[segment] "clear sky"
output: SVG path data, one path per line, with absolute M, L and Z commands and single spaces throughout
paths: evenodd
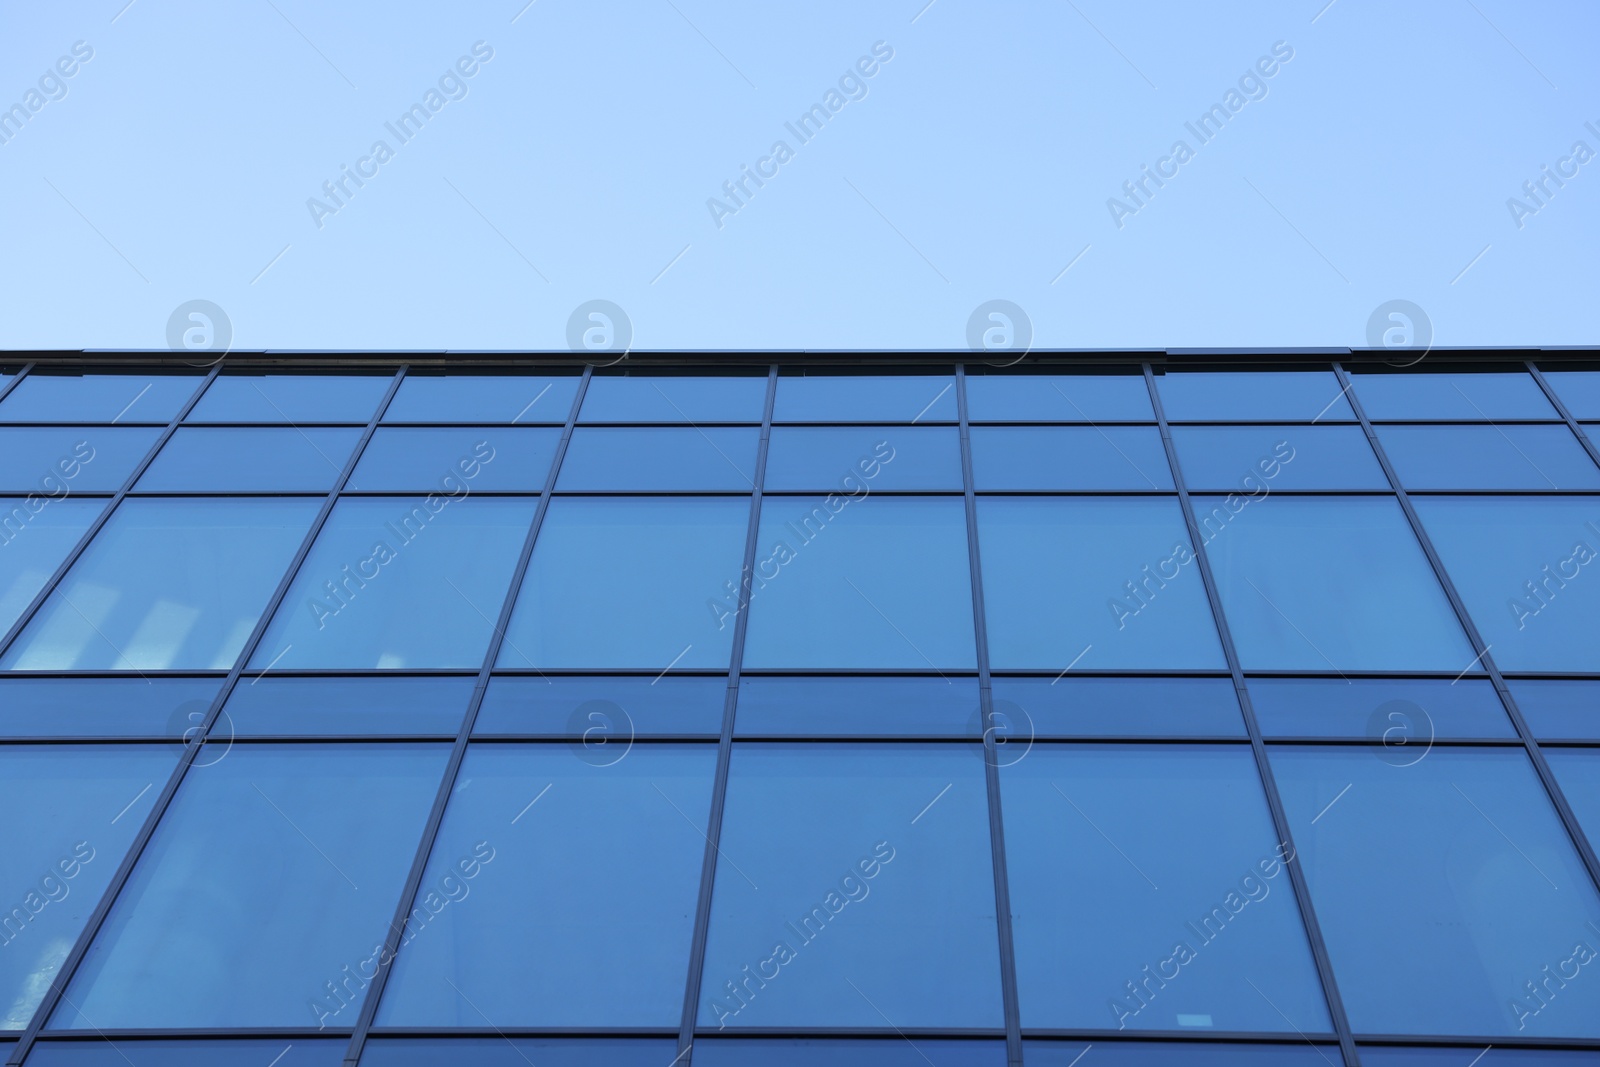
M 968 320 L 985 300 L 1010 300 L 1029 316 L 1035 347 L 1364 346 L 1373 310 L 1397 298 L 1425 309 L 1437 345 L 1594 345 L 1600 220 L 1599 5 L 1583 0 L 1283 0 L 1210 4 L 1171 0 L 913 0 L 760 4 L 683 0 L 324 4 L 303 0 L 117 0 L 23 4 L 0 6 L 0 107 L 22 106 L 0 118 L 0 348 L 166 347 L 169 317 L 186 300 L 207 299 L 226 311 L 236 348 L 565 349 L 573 310 L 596 298 L 625 309 L 637 348 L 967 348 Z M 1187 126 L 1222 104 L 1204 141 Z M 390 130 L 417 103 L 420 129 Z M 821 130 L 797 126 L 817 103 Z

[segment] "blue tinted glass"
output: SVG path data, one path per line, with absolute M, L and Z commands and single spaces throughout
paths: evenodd
M 30 497 L 12 499 L 0 498 L 0 631 L 9 630 L 85 533 L 106 504 L 104 500 L 65 500 L 50 502 Z
M 1435 748 L 1409 767 L 1397 768 L 1364 748 L 1273 747 L 1274 772 L 1347 1011 L 1358 1033 L 1600 1037 L 1600 984 L 1549 977 L 1559 969 L 1576 976 L 1573 945 L 1586 942 L 1591 962 L 1600 943 L 1600 901 L 1522 750 Z
M 157 670 L 228 669 L 233 665 L 305 534 L 320 503 L 312 499 L 128 499 L 117 510 L 8 651 L 0 668 L 29 670 Z
M 526 499 L 457 499 L 432 495 L 428 497 L 346 498 L 335 507 L 251 661 L 254 668 L 476 668 L 481 665 L 537 505 Z
M 1552 1049 L 1512 1048 L 1495 1046 L 1484 1051 L 1478 1067 L 1593 1067 L 1600 1062 L 1600 1052 Z M 1360 1054 L 1363 1067 L 1460 1067 L 1464 1050 L 1460 1047 L 1410 1047 L 1396 1046 L 1384 1047 L 1362 1046 Z
M 1600 749 L 1586 748 L 1582 749 L 1546 749 L 1545 755 L 1558 780 L 1561 789 L 1591 846 L 1600 840 Z
M 959 434 L 955 427 L 916 427 L 779 427 L 772 429 L 764 485 L 767 491 L 799 490 L 851 493 L 902 490 L 963 490 Z
M 1244 722 L 1231 680 L 1222 678 L 1098 678 L 1067 675 L 1057 678 L 995 677 L 992 688 L 997 721 L 996 741 L 1019 742 L 1018 751 L 1032 738 L 1152 736 L 1245 736 Z
M 1157 375 L 1156 382 L 1166 417 L 1172 421 L 1280 420 L 1353 421 L 1353 411 L 1342 395 L 1342 388 L 1332 370 L 1292 371 L 1208 371 L 1172 371 Z
M 647 375 L 611 377 L 597 375 L 590 380 L 579 417 L 579 422 L 655 422 L 676 423 L 761 422 L 767 386 L 767 376 L 731 377 L 703 377 Z
M 737 736 L 843 737 L 856 736 L 981 736 L 978 684 L 975 677 L 925 678 L 885 677 L 783 677 L 747 675 L 741 678 L 736 721 Z
M 671 1062 L 677 1051 L 675 1039 L 610 1037 L 598 1038 L 518 1037 L 497 1036 L 488 1038 L 419 1037 L 405 1038 L 373 1037 L 364 1048 L 361 1063 L 367 1067 L 438 1067 L 443 1064 L 470 1064 L 474 1067 L 574 1067 L 661 1067 Z
M 979 534 L 991 661 L 996 668 L 1062 671 L 1077 665 L 1085 669 L 1157 668 L 1184 669 L 1220 668 L 1225 664 L 1210 609 L 1175 498 L 990 498 L 978 500 Z
M 897 1027 L 999 1027 L 1002 1021 L 994 898 L 983 761 L 977 745 L 846 745 L 749 743 L 734 746 L 700 997 L 701 1027 L 881 1027 L 886 1017 Z
M 968 373 L 966 379 L 969 419 L 974 422 L 1025 421 L 1063 422 L 1155 421 L 1148 390 L 1142 375 L 1012 375 Z
M 813 376 L 781 375 L 777 384 L 774 417 L 776 422 L 956 422 L 958 417 L 953 374 L 922 375 L 904 374 L 885 376 L 820 374 Z
M 580 379 L 576 376 L 524 375 L 435 375 L 408 373 L 382 417 L 385 422 L 508 422 L 532 424 L 564 424 L 570 412 Z
M 1370 420 L 1462 419 L 1467 420 L 1532 419 L 1553 419 L 1559 417 L 1534 380 L 1524 371 L 1505 373 L 1359 373 L 1353 376 L 1353 389 Z
M 158 428 L 112 427 L 8 428 L 0 428 L 0 491 L 59 497 L 71 492 L 105 492 L 118 490 L 161 434 Z
M 608 428 L 584 427 L 574 432 L 557 481 L 558 490 L 599 490 L 622 491 L 655 490 L 734 490 L 748 492 L 753 489 L 759 430 L 755 428 Z
M 604 761 L 625 751 L 635 736 L 690 735 L 720 735 L 728 686 L 725 677 L 635 676 L 569 677 L 501 677 L 491 681 L 474 725 L 475 734 L 517 734 L 574 739 L 592 754 L 586 757 Z
M 1600 630 L 1600 584 L 1589 574 L 1600 551 L 1600 502 L 1591 497 L 1523 497 L 1510 502 L 1492 497 L 1427 498 L 1414 501 L 1428 534 L 1498 666 L 1507 670 L 1593 671 L 1596 665 L 1594 637 Z
M 1285 1045 L 1260 1043 L 1228 1044 L 1209 1041 L 1184 1043 L 1126 1042 L 1097 1041 L 1091 1047 L 1080 1041 L 1047 1042 L 1040 1040 L 1024 1041 L 1026 1063 L 1031 1067 L 1075 1067 L 1074 1061 L 1092 1047 L 1096 1058 L 1095 1067 L 1329 1067 L 1340 1062 L 1340 1049 L 1332 1044 L 1319 1046 L 1307 1042 Z
M 1293 858 L 1293 847 L 1279 842 L 1271 822 L 1253 755 L 1245 746 L 1168 746 L 1040 745 L 1001 771 L 1022 1025 L 1037 1028 L 1197 1029 L 1317 1032 L 1332 1028 L 1284 862 Z
M 381 1025 L 452 1026 L 545 1027 L 676 1026 L 682 1011 L 685 971 L 697 902 L 716 753 L 714 745 L 639 745 L 615 758 L 589 759 L 564 745 L 475 745 L 467 755 L 437 839 L 377 1018 Z
M 1576 419 L 1600 419 L 1600 371 L 1544 371 L 1543 376 L 1571 415 Z
M 819 498 L 768 497 L 762 503 L 744 665 L 751 668 L 899 668 L 915 670 L 976 667 L 964 506 L 960 498 L 885 498 L 862 504 L 860 495 Z
M 1172 435 L 1187 488 L 1193 491 L 1234 491 L 1247 494 L 1287 490 L 1350 489 L 1390 489 L 1389 482 L 1360 426 L 1316 426 L 1202 427 L 1174 427 Z
M 37 678 L 0 676 L 0 736 L 15 737 L 182 737 L 196 731 L 220 686 L 221 678 L 122 677 L 108 678 Z
M 1423 756 L 1434 738 L 1512 738 L 1516 735 L 1497 693 L 1487 680 L 1331 678 L 1252 678 L 1247 685 L 1261 730 L 1266 736 L 1369 738 L 1378 757 L 1396 765 L 1407 765 Z
M 1175 488 L 1159 433 L 1154 427 L 976 427 L 970 431 L 975 488 L 980 491 L 1003 491 L 1100 489 L 1168 490 Z
M 221 375 L 209 386 L 187 418 L 188 422 L 283 422 L 300 424 L 326 422 L 366 423 L 392 382 L 392 376 L 352 376 L 275 374 Z
M 246 492 L 251 491 L 326 491 L 332 488 L 363 431 L 356 428 L 321 429 L 233 428 L 184 427 L 177 430 L 135 486 L 140 491 Z
M 1584 681 L 1540 680 L 1518 680 L 1507 683 L 1511 694 L 1534 736 L 1540 739 L 1577 739 L 1600 740 L 1600 683 Z
M 390 920 L 445 765 L 448 745 L 278 745 L 237 745 L 215 764 L 194 763 L 52 1017 L 53 1028 L 198 1027 L 352 1025 L 363 989 L 378 961 L 372 958 Z
M 272 1038 L 240 1039 L 167 1039 L 131 1038 L 119 1036 L 114 1040 L 41 1041 L 26 1059 L 30 1067 L 219 1067 L 262 1067 L 282 1055 L 277 1067 L 339 1067 L 349 1042 L 345 1039 Z
M 1377 429 L 1380 442 L 1404 486 L 1409 489 L 1600 489 L 1600 471 L 1567 427 L 1555 425 L 1453 426 L 1384 426 Z
M 1006 1049 L 1003 1041 L 898 1036 L 891 1038 L 696 1038 L 694 1062 L 702 1067 L 744 1067 L 757 1063 L 765 1067 L 811 1067 L 824 1063 L 834 1067 L 1005 1067 Z
M 543 522 L 500 656 L 501 667 L 632 668 L 662 671 L 671 667 L 728 669 L 737 593 L 751 503 L 745 498 L 554 499 Z
M 0 422 L 103 422 L 126 423 L 170 422 L 202 381 L 201 377 L 133 374 L 100 374 L 68 375 L 35 373 L 25 378 L 0 403 Z
M 1278 497 L 1266 502 L 1236 495 L 1225 498 L 1195 498 L 1194 509 L 1242 664 L 1246 669 L 1369 670 L 1465 670 L 1475 657 L 1398 503 L 1391 498 Z
M 333 735 L 386 734 L 457 734 L 476 680 L 470 677 L 368 677 L 350 678 L 265 676 L 243 680 L 235 687 L 211 736 Z
M 463 492 L 501 490 L 539 492 L 544 487 L 561 433 L 557 428 L 468 427 L 464 428 L 382 428 L 375 431 L 350 479 L 349 489 L 372 491 L 431 491 L 447 494 Z
M 25 1028 L 148 814 L 177 761 L 176 745 L 28 745 L 0 747 L 0 809 L 12 815 L 0 823 L 0 854 L 5 857 L 0 883 L 4 912 L 0 917 L 0 1031 Z

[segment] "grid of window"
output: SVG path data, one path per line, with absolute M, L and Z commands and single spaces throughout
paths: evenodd
M 205 374 L 28 366 L 0 380 L 0 849 L 0 1055 L 9 1064 L 268 1062 L 291 1045 L 295 1063 L 920 1064 L 1449 1064 L 1564 1064 L 1600 1060 L 1600 790 L 1600 580 L 1584 577 L 1600 549 L 1599 372 L 1575 361 L 1408 369 L 1307 362 L 1258 367 L 810 368 L 294 371 L 216 368 Z

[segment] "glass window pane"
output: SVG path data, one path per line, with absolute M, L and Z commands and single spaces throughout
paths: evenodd
M 470 677 L 359 677 L 351 678 L 262 676 L 243 681 L 234 689 L 211 736 L 353 735 L 368 734 L 410 735 L 423 734 L 457 734 L 476 680 Z
M 0 634 L 9 631 L 92 524 L 106 504 L 105 500 L 60 500 L 47 507 L 36 499 L 0 499 Z
M 918 1035 L 914 1041 L 904 1037 L 806 1038 L 784 1037 L 736 1038 L 696 1037 L 694 1061 L 700 1067 L 744 1067 L 757 1063 L 764 1067 L 815 1067 L 818 1063 L 836 1067 L 1005 1067 L 1007 1059 L 1003 1040 L 932 1038 Z
M 1283 420 L 1302 421 L 1333 421 L 1354 420 L 1354 414 L 1332 369 L 1301 371 L 1220 371 L 1210 370 L 1157 372 L 1156 382 L 1166 416 L 1171 421 Z
M 675 1027 L 682 1013 L 684 983 L 700 880 L 716 755 L 714 745 L 637 745 L 616 762 L 592 764 L 562 745 L 479 745 L 468 753 L 433 850 L 378 1016 L 379 1025 L 449 1026 L 544 1027 Z
M 1067 675 L 1057 678 L 996 677 L 991 685 L 997 721 L 996 742 L 1021 743 L 1011 758 L 1018 758 L 1030 739 L 1039 738 L 1155 736 L 1199 737 L 1220 736 L 1245 737 L 1244 721 L 1230 678 L 1101 678 Z
M 763 501 L 744 662 L 749 668 L 899 668 L 915 670 L 976 667 L 976 660 L 964 507 L 961 498 L 883 498 L 864 506 L 846 507 L 861 497 L 833 494 L 826 498 L 769 497 Z
M 965 377 L 970 421 L 977 422 L 1031 421 L 1071 423 L 1125 421 L 1155 421 L 1148 390 L 1142 375 L 1114 374 L 1038 374 L 969 374 Z
M 735 725 L 736 736 L 840 737 L 861 736 L 981 737 L 978 683 L 975 677 L 916 678 L 900 677 L 794 677 L 746 675 L 741 678 Z
M 363 431 L 357 428 L 321 429 L 231 428 L 184 427 L 177 430 L 135 486 L 142 492 L 177 491 L 224 492 L 275 491 L 324 492 L 332 488 Z
M 1225 666 L 1210 607 L 1184 529 L 1182 514 L 1175 498 L 1083 498 L 988 498 L 978 500 L 979 535 L 991 662 L 998 669 L 1120 669 L 1135 668 L 1204 669 Z
M 783 374 L 778 378 L 774 418 L 775 422 L 956 422 L 958 417 L 953 374 L 838 375 L 821 374 L 811 376 Z
M 1401 767 L 1422 758 L 1435 738 L 1513 738 L 1517 735 L 1492 684 L 1486 680 L 1333 678 L 1252 678 L 1247 685 L 1262 733 L 1270 737 L 1316 737 L 1369 738 L 1376 757 Z
M 465 374 L 432 374 L 409 372 L 382 417 L 385 422 L 445 422 L 551 424 L 562 424 L 568 418 L 580 379 L 576 376 Z
M 1498 489 L 1563 490 L 1600 488 L 1600 471 L 1567 427 L 1554 425 L 1384 426 L 1377 429 L 1380 442 L 1406 489 Z
M 675 1039 L 623 1037 L 578 1038 L 546 1037 L 422 1037 L 386 1038 L 376 1035 L 364 1046 L 361 1062 L 365 1067 L 438 1067 L 442 1064 L 469 1064 L 473 1067 L 579 1067 L 661 1067 L 670 1063 L 678 1051 Z
M 270 422 L 304 424 L 336 422 L 367 423 L 392 382 L 392 375 L 227 374 L 215 378 L 187 417 L 187 422 Z
M 51 678 L 0 676 L 0 737 L 184 737 L 197 729 L 220 687 L 221 678 L 124 677 L 103 678 Z
M 32 373 L 20 382 L 0 404 L 0 422 L 84 423 L 89 422 L 135 423 L 169 423 L 203 380 L 193 375 L 104 374 L 66 374 Z
M 981 491 L 1080 490 L 1126 489 L 1133 490 L 1170 490 L 1175 488 L 1159 432 L 1153 427 L 975 427 L 970 432 L 975 489 Z
M 1293 846 L 1279 841 L 1270 819 L 1253 754 L 1246 746 L 1172 746 L 1040 745 L 1001 772 L 1021 1015 L 1024 1027 L 1317 1032 L 1332 1028 L 1285 864 L 1294 858 Z
M 0 1031 L 25 1029 L 143 823 L 178 759 L 176 745 L 0 745 L 0 808 L 11 815 L 0 823 L 0 854 L 5 857 L 3 912 L 0 916 Z
M 1187 488 L 1192 491 L 1232 491 L 1259 496 L 1276 490 L 1387 489 L 1391 486 L 1360 426 L 1294 426 L 1216 427 L 1173 427 L 1172 435 Z
M 647 491 L 652 490 L 753 490 L 759 430 L 755 428 L 610 428 L 584 427 L 574 431 L 557 481 L 557 490 Z
M 1543 371 L 1543 376 L 1572 416 L 1576 419 L 1600 419 L 1600 371 Z
M 771 433 L 764 488 L 769 491 L 801 490 L 859 493 L 863 485 L 867 491 L 918 491 L 945 490 L 959 492 L 963 489 L 959 434 L 956 427 L 775 427 Z
M 1000 1027 L 1002 1020 L 992 872 L 982 755 L 977 745 L 837 745 L 777 743 L 736 744 L 732 757 L 700 1001 L 699 1025 L 710 1027 L 881 1027 L 886 1016 L 897 1027 Z
M 758 423 L 762 421 L 767 383 L 767 376 L 716 377 L 649 375 L 608 376 L 597 375 L 591 378 L 579 417 L 579 422 Z
M 474 735 L 505 734 L 569 738 L 575 742 L 574 752 L 591 762 L 607 762 L 624 754 L 636 736 L 720 735 L 728 686 L 727 678 L 686 676 L 500 677 L 491 680 L 474 725 Z
M 208 499 L 126 499 L 1 660 L 0 668 L 28 670 L 224 670 L 232 667 L 320 507 L 317 499 Z
M 476 491 L 542 491 L 559 442 L 561 430 L 553 428 L 401 428 L 383 427 L 376 430 L 350 479 L 349 489 L 369 491 L 432 491 L 447 494 Z
M 1600 1037 L 1600 983 L 1567 982 L 1543 1005 L 1535 992 L 1556 992 L 1554 968 L 1569 968 L 1575 942 L 1597 943 L 1591 924 L 1600 923 L 1600 901 L 1524 752 L 1510 749 L 1434 748 L 1420 761 L 1400 770 L 1363 748 L 1273 747 L 1273 767 L 1343 999 L 1355 1030 L 1366 1033 L 1565 1037 Z
M 393 744 L 367 745 L 236 745 L 218 762 L 191 768 L 49 1023 L 53 1029 L 352 1025 L 379 944 L 395 907 L 447 759 L 448 745 Z
M 1196 516 L 1242 665 L 1247 669 L 1362 670 L 1466 670 L 1475 657 L 1398 503 L 1393 498 L 1281 497 L 1249 507 L 1250 497 L 1194 498 Z
M 29 493 L 58 498 L 73 492 L 114 492 L 121 487 L 160 435 L 161 430 L 153 427 L 77 427 L 0 428 L 0 491 Z
M 1600 510 L 1592 497 L 1522 497 L 1510 502 L 1492 497 L 1424 497 L 1413 502 L 1452 581 L 1501 670 L 1593 671 L 1596 665 L 1595 635 L 1600 632 L 1600 584 L 1587 575 L 1600 549 Z
M 1516 680 L 1507 683 L 1511 694 L 1534 736 L 1539 739 L 1567 739 L 1600 740 L 1600 683 L 1588 681 L 1548 680 Z
M 544 519 L 499 659 L 502 667 L 605 669 L 728 668 L 750 504 L 747 498 L 564 499 L 553 500 Z
M 1362 1046 L 1360 1053 L 1363 1067 L 1460 1067 L 1464 1050 L 1460 1047 Z M 1527 1048 L 1513 1048 L 1494 1046 L 1492 1051 L 1485 1049 L 1481 1067 L 1595 1067 L 1600 1058 L 1594 1051 Z
M 527 499 L 459 499 L 433 496 L 340 500 L 319 535 L 252 660 L 254 668 L 478 668 L 482 663 L 537 504 Z
M 41 1041 L 28 1055 L 28 1067 L 213 1067 L 272 1067 L 271 1060 L 292 1048 L 292 1057 L 282 1057 L 279 1067 L 340 1067 L 349 1039 L 281 1038 L 160 1039 L 119 1036 L 114 1040 Z
M 1559 417 L 1534 380 L 1524 371 L 1505 373 L 1455 373 L 1433 372 L 1395 373 L 1357 373 L 1352 376 L 1354 390 L 1369 420 L 1462 419 L 1466 420 L 1533 419 L 1554 419 Z
M 1591 847 L 1600 840 L 1600 749 L 1585 748 L 1581 749 L 1545 749 L 1545 755 L 1558 780 L 1559 785 Z
M 1265 1043 L 1235 1044 L 1211 1041 L 1179 1042 L 1121 1042 L 1097 1041 L 1092 1044 L 1097 1062 L 1094 1067 L 1327 1067 L 1341 1062 L 1339 1048 L 1332 1044 L 1317 1045 L 1302 1040 L 1288 1046 Z M 1081 1041 L 1062 1041 L 1024 1040 L 1025 1060 L 1029 1067 L 1075 1067 L 1073 1058 L 1083 1056 L 1090 1046 Z M 1484 1067 L 1500 1067 L 1485 1061 Z M 1363 1065 L 1368 1063 L 1363 1053 Z

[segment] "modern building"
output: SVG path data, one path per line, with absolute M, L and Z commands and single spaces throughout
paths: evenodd
M 146 353 L 16 353 L 0 396 L 0 1061 L 29 1067 L 753 1065 L 1562 1067 L 1600 1062 L 1600 369 L 1593 351 L 1435 351 L 1402 367 L 1391 352 L 1035 353 L 1006 368 L 975 355 L 634 354 L 603 369 L 572 355 L 234 354 L 206 369 Z

